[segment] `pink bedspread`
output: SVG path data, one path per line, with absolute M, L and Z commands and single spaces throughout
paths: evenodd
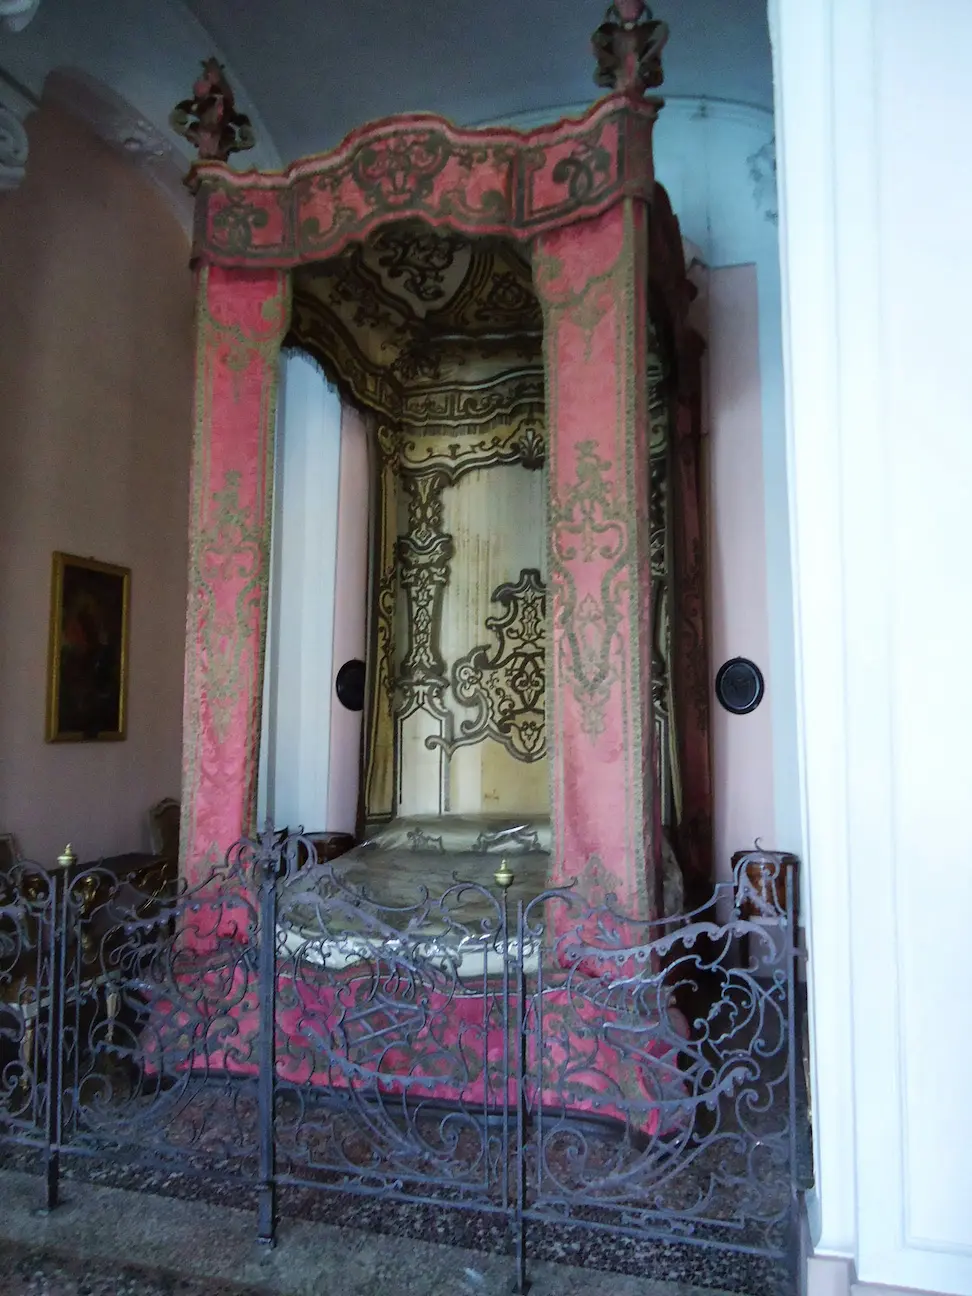
M 521 1039 L 524 1100 L 528 1110 L 578 1111 L 618 1120 L 649 1136 L 680 1128 L 686 1120 L 686 1090 L 678 1066 L 678 1037 L 687 1035 L 684 1021 L 674 1008 L 667 1011 L 664 1025 L 603 1004 L 613 991 L 604 982 L 583 975 L 562 977 L 552 988 L 526 995 L 521 1024 L 519 997 L 508 985 L 505 1012 L 502 980 L 467 984 L 432 971 L 427 977 L 390 959 L 377 964 L 360 962 L 339 972 L 304 963 L 278 971 L 275 1038 L 277 1079 L 282 1083 L 355 1090 L 375 1098 L 407 1095 L 411 1100 L 456 1103 L 468 1110 L 506 1111 L 516 1102 L 517 1048 Z M 259 1006 L 256 972 L 237 961 L 233 966 L 211 967 L 201 977 L 179 976 L 174 993 L 155 996 L 140 1046 L 154 1061 L 150 1069 L 176 1074 L 187 1070 L 255 1075 L 258 1069 Z

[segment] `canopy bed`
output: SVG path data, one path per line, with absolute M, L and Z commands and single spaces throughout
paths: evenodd
M 677 222 L 653 171 L 651 144 L 666 27 L 633 1 L 612 7 L 594 39 L 598 83 L 610 91 L 583 116 L 529 131 L 460 128 L 429 114 L 408 114 L 359 127 L 334 151 L 294 162 L 280 173 L 235 172 L 225 164 L 233 133 L 220 119 L 194 170 L 198 329 L 184 741 L 182 871 L 190 884 L 202 876 L 254 819 L 268 587 L 275 392 L 280 348 L 297 345 L 317 359 L 348 399 L 372 414 L 374 427 L 373 554 L 362 799 L 366 843 L 355 856 L 361 871 L 406 849 L 427 866 L 431 854 L 465 854 L 464 869 L 513 848 L 536 889 L 577 881 L 584 895 L 614 894 L 627 914 L 647 919 L 661 914 L 666 857 L 691 880 L 708 877 L 711 832 L 700 463 L 700 341 L 686 323 L 691 295 Z
M 605 96 L 582 117 L 528 131 L 460 128 L 427 113 L 394 117 L 356 129 L 334 151 L 294 162 L 280 173 L 235 172 L 225 165 L 232 125 L 198 104 L 199 123 L 213 136 L 193 170 L 198 341 L 191 505 L 181 845 L 185 884 L 205 883 L 232 842 L 254 831 L 269 574 L 275 395 L 281 348 L 302 347 L 373 421 L 373 548 L 361 811 L 367 839 L 335 864 L 311 861 L 280 881 L 269 957 L 282 1004 L 275 1024 L 279 1079 L 385 1095 L 412 1091 L 463 1104 L 491 1102 L 490 1066 L 509 1051 L 515 992 L 507 976 L 544 978 L 545 959 L 561 962 L 536 1001 L 564 1026 L 541 1070 L 592 1047 L 600 1060 L 570 1099 L 570 1109 L 600 1110 L 652 1132 L 683 1125 L 690 1103 L 678 1065 L 687 1029 L 673 1002 L 651 924 L 679 907 L 680 880 L 708 879 L 711 831 L 700 460 L 700 358 L 678 224 L 653 172 L 652 137 L 666 28 L 634 0 L 613 6 L 593 39 Z M 512 942 L 489 889 L 499 856 L 516 853 L 518 927 L 549 903 L 553 917 Z M 243 971 L 226 1068 L 247 1072 L 260 1018 Z M 466 1079 L 442 1079 L 439 1039 L 467 1040 L 475 1023 Z M 378 1013 L 383 1022 L 367 1065 L 347 1054 L 350 1024 Z M 590 919 L 535 895 L 566 886 Z M 423 885 L 450 893 L 463 919 L 421 899 Z M 590 958 L 569 944 L 596 927 L 603 941 Z M 246 917 L 217 922 L 221 937 L 250 930 Z M 410 882 L 419 902 L 381 896 Z M 565 1102 L 545 1078 L 536 1102 Z M 357 885 L 385 906 L 379 920 L 360 895 Z M 306 1074 L 286 1071 L 291 1055 L 306 1060 Z M 448 889 L 453 874 L 476 886 Z M 491 952 L 503 976 L 491 982 Z

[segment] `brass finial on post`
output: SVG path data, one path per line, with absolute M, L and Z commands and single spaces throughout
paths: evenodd
M 509 889 L 516 877 L 509 866 L 508 859 L 502 857 L 500 868 L 494 873 L 494 879 L 497 885 L 505 892 Z
M 58 866 L 62 868 L 69 868 L 77 863 L 78 858 L 69 842 L 58 857 L 57 862 Z

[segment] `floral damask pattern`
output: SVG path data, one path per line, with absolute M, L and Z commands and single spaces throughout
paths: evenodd
M 626 196 L 651 197 L 651 166 L 637 166 L 637 159 L 649 160 L 651 131 L 658 104 L 617 96 L 599 102 L 582 118 L 522 132 L 501 128 L 478 131 L 458 129 L 442 119 L 419 113 L 352 133 L 337 150 L 303 161 L 282 174 L 247 176 L 216 162 L 196 163 L 191 180 L 197 193 L 196 256 L 213 264 L 291 266 L 338 255 L 346 246 L 387 222 L 414 215 L 468 234 L 497 234 L 528 241 L 544 230 L 600 214 Z
M 398 499 L 399 429 L 381 420 L 377 425 L 378 475 L 375 519 L 376 525 L 374 562 L 376 574 L 373 613 L 375 671 L 369 685 L 367 704 L 364 785 L 365 814 L 369 821 L 390 818 L 394 803 L 395 611 L 398 594 L 396 552 Z
M 460 722 L 458 736 L 427 738 L 428 747 L 441 747 L 449 758 L 460 748 L 491 739 L 502 744 L 515 759 L 530 763 L 546 756 L 544 701 L 546 681 L 545 654 L 546 590 L 538 570 L 523 569 L 517 582 L 500 585 L 490 598 L 504 609 L 502 616 L 487 617 L 484 628 L 498 639 L 495 647 L 480 645 L 453 663 L 451 674 L 452 696 L 461 707 L 474 709 L 475 715 Z
M 434 131 L 407 131 L 364 143 L 351 157 L 349 171 L 371 205 L 394 210 L 416 206 L 432 194 L 436 177 L 444 168 L 450 152 L 449 142 L 444 135 Z
M 202 270 L 199 282 L 195 422 L 192 469 L 181 842 L 184 874 L 192 881 L 222 853 L 226 843 L 254 827 L 269 564 L 273 434 L 278 355 L 289 317 L 290 294 L 286 277 L 276 272 L 235 274 L 213 267 Z
M 653 624 L 651 681 L 661 822 L 667 826 L 680 807 L 680 786 L 678 752 L 672 728 L 674 711 L 670 665 L 672 656 L 671 627 L 671 596 L 673 560 L 670 509 L 670 425 L 666 370 L 653 329 L 649 322 L 650 348 L 647 365 L 648 395 L 650 426 L 650 469 L 649 524 Z
M 454 546 L 452 535 L 442 532 L 442 491 L 447 479 L 439 472 L 405 477 L 404 482 L 409 495 L 409 531 L 399 539 L 396 547 L 398 582 L 407 600 L 407 642 L 396 682 L 397 709 L 404 714 L 421 705 L 430 687 L 440 692 L 448 685 L 447 674 L 439 643 L 442 597 L 449 578 Z
M 627 583 L 618 580 L 625 572 L 628 559 L 628 529 L 625 515 L 609 475 L 613 464 L 597 454 L 597 442 L 585 439 L 576 446 L 575 479 L 551 506 L 551 541 L 555 576 L 560 599 L 553 616 L 561 638 L 558 647 L 563 673 L 581 710 L 583 733 L 589 737 L 598 737 L 605 729 L 605 709 L 618 678 L 615 656 L 615 637 L 622 620 Z M 600 568 L 598 598 L 590 592 L 580 595 L 569 566 L 579 560 L 586 564 L 596 562 Z
M 401 279 L 409 292 L 424 303 L 435 303 L 446 295 L 444 284 L 445 273 L 452 267 L 458 252 L 465 242 L 461 237 L 424 228 L 419 231 L 393 226 L 381 230 L 374 236 L 373 245 L 379 252 L 378 262 L 390 280 Z
M 594 861 L 629 912 L 651 918 L 658 911 L 654 849 L 655 779 L 651 689 L 652 609 L 648 504 L 649 426 L 647 403 L 647 222 L 644 208 L 630 202 L 592 220 L 541 238 L 534 255 L 535 284 L 544 310 L 548 394 L 548 422 L 552 692 L 548 709 L 554 839 L 551 879 L 564 886 Z M 595 879 L 588 875 L 578 885 L 586 889 Z
M 230 255 L 245 257 L 252 246 L 254 235 L 268 225 L 270 217 L 267 211 L 253 206 L 248 200 L 246 193 L 237 191 L 228 193 L 213 215 L 212 236 Z
M 212 493 L 213 512 L 195 539 L 190 587 L 191 613 L 199 629 L 199 647 L 206 663 L 206 695 L 217 744 L 226 742 L 243 682 L 244 668 L 251 667 L 255 644 L 247 631 L 254 610 L 259 613 L 262 590 L 265 538 L 254 509 L 242 507 L 239 499 L 241 472 L 226 471 L 222 489 Z M 222 591 L 233 588 L 232 601 L 219 598 Z

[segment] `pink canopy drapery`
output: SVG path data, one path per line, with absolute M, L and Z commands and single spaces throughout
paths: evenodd
M 648 529 L 649 421 L 647 402 L 647 333 L 650 226 L 656 195 L 650 137 L 660 102 L 644 99 L 639 91 L 607 95 L 582 118 L 530 131 L 462 130 L 425 113 L 394 118 L 355 130 L 334 152 L 299 161 L 280 173 L 238 173 L 212 160 L 195 167 L 199 318 L 186 692 L 182 852 L 186 879 L 197 881 L 220 850 L 253 826 L 268 575 L 270 474 L 276 356 L 287 326 L 289 269 L 327 259 L 381 226 L 408 218 L 469 235 L 499 235 L 532 245 L 535 287 L 544 311 L 550 504 L 548 746 L 552 755 L 553 884 L 580 878 L 600 894 L 613 892 L 631 917 L 656 917 L 660 893 L 659 840 L 651 711 L 651 576 Z M 659 218 L 673 223 L 666 201 Z
M 191 484 L 189 579 L 184 705 L 181 845 L 184 877 L 198 882 L 254 818 L 258 768 L 264 649 L 268 590 L 276 378 L 279 349 L 288 325 L 290 298 L 288 275 L 279 270 L 231 269 L 203 264 L 198 275 L 195 413 Z
M 652 852 L 654 818 L 651 701 L 651 603 L 648 507 L 649 433 L 647 402 L 647 204 L 627 198 L 596 219 L 552 231 L 538 239 L 534 252 L 534 278 L 544 310 L 549 440 L 551 655 L 549 672 L 554 843 L 551 883 L 568 884 L 577 876 L 606 893 L 614 893 L 625 913 L 646 917 L 658 912 Z

